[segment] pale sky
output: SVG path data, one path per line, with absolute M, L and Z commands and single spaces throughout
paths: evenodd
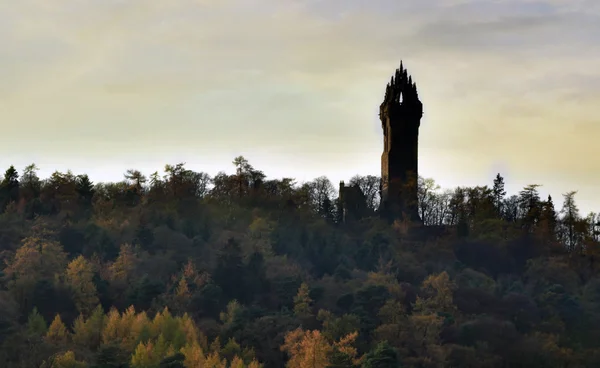
M 511 193 L 528 184 L 543 184 L 542 195 L 552 194 L 559 208 L 565 191 L 578 190 L 577 200 L 583 213 L 600 208 L 600 0 L 90 0 L 5 0 L 0 3 L 0 170 L 14 164 L 20 172 L 26 164 L 36 162 L 43 178 L 55 170 L 88 173 L 94 181 L 120 180 L 127 168 L 138 168 L 148 175 L 170 163 L 186 162 L 188 168 L 213 174 L 220 170 L 233 172 L 232 158 L 241 154 L 270 177 L 293 177 L 301 181 L 327 174 L 334 184 L 355 174 L 379 174 L 383 132 L 377 114 L 388 81 L 402 59 L 416 82 L 425 109 L 420 131 L 420 175 L 433 178 L 444 187 L 491 184 L 497 171 L 504 176 Z

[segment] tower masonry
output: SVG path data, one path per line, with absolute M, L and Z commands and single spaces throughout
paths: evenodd
M 384 142 L 383 152 L 381 158 L 381 198 L 380 213 L 391 220 L 407 218 L 412 221 L 421 222 L 418 212 L 417 186 L 418 180 L 418 136 L 420 123 L 423 113 L 423 106 L 418 96 L 416 84 L 401 63 L 400 67 L 387 85 L 384 100 L 380 106 L 380 119 L 382 123 Z

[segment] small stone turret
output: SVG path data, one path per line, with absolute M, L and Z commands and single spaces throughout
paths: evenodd
M 419 222 L 417 192 L 418 166 L 418 136 L 421 118 L 423 114 L 423 105 L 419 99 L 416 85 L 402 63 L 387 85 L 384 100 L 380 107 L 380 117 L 382 124 L 384 139 L 384 147 L 381 160 L 382 167 L 381 178 L 381 198 L 380 213 L 391 220 L 400 219 L 406 216 L 413 221 Z
M 339 185 L 339 202 L 340 218 L 341 222 L 346 223 L 357 220 L 359 220 L 367 215 L 366 199 L 364 194 L 360 188 L 356 185 L 346 186 L 344 181 L 341 181 Z

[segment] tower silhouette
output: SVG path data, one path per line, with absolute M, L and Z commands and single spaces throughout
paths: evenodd
M 419 222 L 417 189 L 418 177 L 418 136 L 421 118 L 423 114 L 423 106 L 418 96 L 416 84 L 409 75 L 401 62 L 400 66 L 392 77 L 386 88 L 384 100 L 380 106 L 380 115 L 384 137 L 384 147 L 381 159 L 382 168 L 381 177 L 381 196 L 380 213 L 391 220 L 406 218 Z

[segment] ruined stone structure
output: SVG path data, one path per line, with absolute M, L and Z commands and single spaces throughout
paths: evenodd
M 423 114 L 423 106 L 418 96 L 416 85 L 401 63 L 395 74 L 386 88 L 384 101 L 380 106 L 380 115 L 384 136 L 384 147 L 381 159 L 381 198 L 380 213 L 391 220 L 404 218 L 406 216 L 413 221 L 421 222 L 418 213 L 417 186 L 418 170 L 418 135 L 421 118 Z
M 367 209 L 365 196 L 361 189 L 356 185 L 346 186 L 343 180 L 339 185 L 339 198 L 340 220 L 344 223 L 346 223 L 359 220 L 366 216 L 368 211 Z

